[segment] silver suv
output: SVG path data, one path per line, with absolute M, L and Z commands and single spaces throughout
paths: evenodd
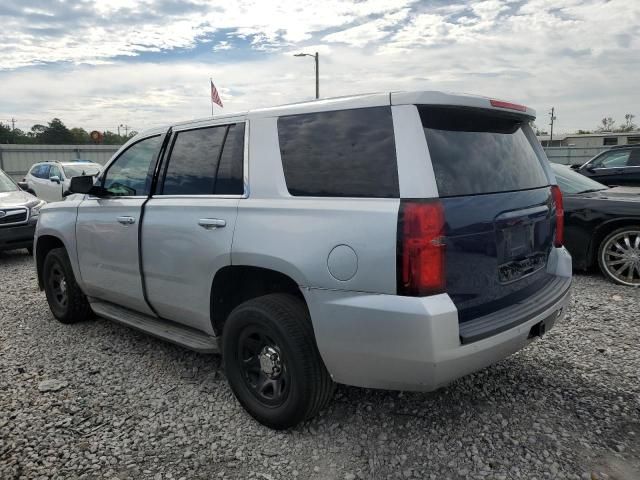
M 571 258 L 563 246 L 563 200 L 544 154 L 529 125 L 535 114 L 524 106 L 486 98 L 430 92 L 363 95 L 284 106 L 178 124 L 145 132 L 124 145 L 104 168 L 96 182 L 90 175 L 72 178 L 68 200 L 43 208 L 36 232 L 37 275 L 55 317 L 65 324 L 89 318 L 92 312 L 200 352 L 221 352 L 231 389 L 248 412 L 265 425 L 284 429 L 315 415 L 331 399 L 335 382 L 364 387 L 430 391 L 508 356 L 551 328 L 567 306 L 571 281 Z

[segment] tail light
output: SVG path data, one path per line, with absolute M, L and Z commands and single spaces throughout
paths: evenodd
M 428 200 L 424 201 L 406 201 L 402 200 L 398 218 L 397 271 L 398 294 L 409 296 L 423 296 L 443 292 L 445 287 L 445 247 L 443 235 L 444 229 L 444 213 L 442 205 L 439 201 Z
M 562 194 L 560 188 L 556 185 L 552 185 L 551 189 L 556 211 L 556 228 L 554 244 L 555 247 L 561 247 L 564 242 L 564 216 L 563 199 Z

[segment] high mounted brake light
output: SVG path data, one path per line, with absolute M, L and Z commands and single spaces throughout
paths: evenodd
M 554 201 L 556 212 L 556 229 L 554 243 L 554 247 L 559 247 L 563 246 L 564 240 L 564 216 L 563 199 L 562 194 L 560 188 L 556 185 L 552 185 L 551 188 L 552 196 Z
M 514 110 L 524 112 L 528 111 L 526 106 L 508 102 L 499 100 L 491 99 L 490 102 L 491 106 L 501 108 Z
M 444 230 L 444 212 L 441 202 L 437 200 L 417 201 L 410 200 L 406 202 L 402 199 L 398 217 L 397 268 L 397 289 L 399 295 L 414 296 L 424 296 L 443 292 L 445 287 L 445 247 L 443 234 Z

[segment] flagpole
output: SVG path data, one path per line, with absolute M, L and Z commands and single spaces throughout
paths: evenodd
M 210 90 L 209 96 L 211 104 L 211 114 L 212 118 L 214 116 L 214 112 L 213 99 L 211 98 L 212 82 L 212 77 L 210 77 L 210 81 L 209 92 Z

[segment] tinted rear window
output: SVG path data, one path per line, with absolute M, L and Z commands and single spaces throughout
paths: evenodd
M 294 196 L 347 197 L 399 197 L 397 165 L 391 111 L 389 107 L 368 108 L 315 113 L 281 117 L 278 121 L 279 140 L 285 178 L 289 192 Z
M 468 195 L 539 188 L 549 183 L 537 153 L 525 131 L 531 129 L 526 121 L 513 116 L 497 114 L 491 111 L 466 108 L 424 106 L 419 109 L 439 191 L 440 197 Z

